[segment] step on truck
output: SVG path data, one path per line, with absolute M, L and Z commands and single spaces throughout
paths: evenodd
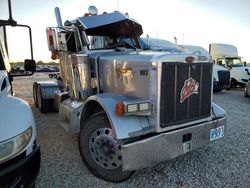
M 0 188 L 15 187 L 30 187 L 34 186 L 40 167 L 40 149 L 36 142 L 36 136 L 37 136 L 35 123 L 32 111 L 29 105 L 23 100 L 12 95 L 11 83 L 12 79 L 18 76 L 25 76 L 33 74 L 35 70 L 35 63 L 33 59 L 32 50 L 31 53 L 32 58 L 25 60 L 24 69 L 25 67 L 25 72 L 19 73 L 13 73 L 11 69 L 7 51 L 7 33 L 6 31 L 8 27 L 23 27 L 28 28 L 30 33 L 31 31 L 29 26 L 17 24 L 11 17 L 11 5 L 9 0 L 10 20 L 0 20 Z
M 134 171 L 162 161 L 169 160 L 195 149 L 206 145 L 224 136 L 226 128 L 226 112 L 212 101 L 212 62 L 192 63 L 194 58 L 190 53 L 177 54 L 169 52 L 147 51 L 142 49 L 139 39 L 143 32 L 142 27 L 138 22 L 127 15 L 117 11 L 110 13 L 97 14 L 97 9 L 91 5 L 88 13 L 73 20 L 66 20 L 63 26 L 60 17 L 59 8 L 55 9 L 58 27 L 47 27 L 47 37 L 49 49 L 52 53 L 52 58 L 60 60 L 60 74 L 63 82 L 34 82 L 34 98 L 37 102 L 39 108 L 46 106 L 46 111 L 59 110 L 59 122 L 67 131 L 79 133 L 79 149 L 83 160 L 89 170 L 95 175 L 105 180 L 116 182 L 120 182 L 130 178 Z
M 243 62 L 241 57 L 239 56 L 238 55 L 238 51 L 236 46 L 229 44 L 215 43 L 213 43 L 209 45 L 209 52 L 213 59 L 214 63 L 220 66 L 226 67 L 230 71 L 231 83 L 231 88 L 238 87 L 236 86 L 244 87 L 250 78 L 250 67 L 247 67 L 245 62 Z

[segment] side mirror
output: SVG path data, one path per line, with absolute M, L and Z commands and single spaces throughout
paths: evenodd
M 24 63 L 24 67 L 25 71 L 35 72 L 36 70 L 36 64 L 35 60 L 29 59 L 25 59 Z
M 243 62 L 245 67 L 247 66 L 246 61 Z

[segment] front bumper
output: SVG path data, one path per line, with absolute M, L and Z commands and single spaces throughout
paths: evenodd
M 35 181 L 38 175 L 40 167 L 40 148 L 36 147 L 32 153 L 28 156 L 25 156 L 25 152 L 10 160 L 0 165 L 0 186 L 1 188 L 14 187 L 32 187 L 35 183 Z
M 190 145 L 190 151 L 209 144 L 210 142 L 210 130 L 218 127 L 223 126 L 226 128 L 226 117 L 222 117 L 224 118 L 217 119 L 210 122 L 207 122 L 173 131 L 167 132 L 138 141 L 124 145 L 122 145 L 121 149 L 123 162 L 122 166 L 124 171 L 131 170 L 135 170 L 149 166 L 153 165 L 157 162 L 169 160 L 175 158 L 180 155 L 184 154 L 186 152 L 185 147 L 185 143 L 188 136 Z

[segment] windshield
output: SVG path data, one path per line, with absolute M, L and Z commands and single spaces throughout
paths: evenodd
M 93 50 L 100 49 L 111 49 L 119 47 L 129 48 L 136 49 L 136 48 L 140 48 L 140 46 L 136 38 L 120 36 L 121 37 L 111 36 L 89 36 L 91 43 L 90 41 L 89 49 Z
M 241 60 L 240 58 L 226 58 L 226 63 L 228 67 L 243 67 L 244 65 L 244 64 Z

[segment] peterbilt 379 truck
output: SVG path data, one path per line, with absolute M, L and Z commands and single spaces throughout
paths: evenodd
M 90 9 L 93 12 L 70 21 L 66 20 L 63 26 L 58 9 L 56 8 L 58 27 L 51 27 L 47 28 L 48 45 L 54 59 L 59 59 L 62 82 L 40 82 L 34 83 L 34 100 L 38 107 L 44 111 L 49 111 L 53 108 L 59 111 L 60 124 L 67 130 L 71 132 L 79 132 L 79 148 L 83 161 L 91 172 L 97 176 L 108 181 L 117 182 L 123 181 L 129 178 L 135 170 L 154 164 L 161 161 L 169 160 L 190 151 L 208 144 L 213 141 L 224 136 L 226 125 L 225 111 L 217 105 L 212 102 L 212 62 L 202 63 L 191 63 L 194 59 L 193 54 L 150 51 L 143 51 L 140 45 L 139 38 L 143 32 L 142 27 L 138 22 L 127 15 L 119 12 L 97 14 Z

